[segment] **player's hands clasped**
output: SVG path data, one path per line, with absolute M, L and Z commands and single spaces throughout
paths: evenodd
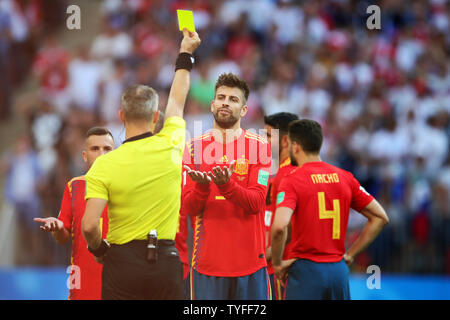
M 54 217 L 50 217 L 48 218 L 35 218 L 33 219 L 34 221 L 40 223 L 44 223 L 40 227 L 41 230 L 48 232 L 54 232 L 62 230 L 64 227 L 64 225 L 62 221 Z
M 180 53 L 185 52 L 192 54 L 199 45 L 200 45 L 201 41 L 197 32 L 193 32 L 189 31 L 185 28 L 183 30 L 183 36 L 184 36 L 180 46 Z

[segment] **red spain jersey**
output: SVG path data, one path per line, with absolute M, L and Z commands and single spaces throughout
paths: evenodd
M 84 214 L 86 204 L 85 199 L 85 178 L 83 176 L 74 178 L 66 185 L 58 218 L 63 222 L 64 226 L 72 235 L 72 241 L 71 264 L 72 270 L 69 281 L 70 285 L 69 292 L 69 300 L 101 300 L 101 285 L 102 265 L 96 262 L 93 255 L 88 251 L 86 242 L 82 234 L 81 227 L 81 221 Z M 100 220 L 100 228 L 102 231 L 102 238 L 105 239 L 108 231 L 108 225 L 107 208 L 105 207 Z
M 183 265 L 183 279 L 186 279 L 189 274 L 190 269 L 189 260 L 189 251 L 187 243 L 189 232 L 188 220 L 188 216 L 187 211 L 183 210 L 183 206 L 181 204 L 180 210 L 180 214 L 178 228 L 175 238 L 175 245 L 179 253 L 180 260 Z M 183 177 L 183 181 L 186 179 Z M 183 175 L 184 177 L 184 172 Z
M 271 217 L 270 221 L 269 232 L 273 223 L 276 210 L 276 198 L 282 179 L 294 169 L 298 167 L 296 167 L 291 165 L 290 159 L 289 157 L 283 161 L 280 165 L 279 169 L 272 182 L 271 190 L 270 197 L 271 195 L 270 207 L 269 211 L 271 212 Z M 288 254 L 291 246 L 291 242 L 287 242 L 285 246 L 283 256 L 283 260 L 290 259 Z M 268 268 L 269 274 L 272 274 L 273 272 L 271 261 L 268 261 Z M 271 239 L 269 235 L 269 241 L 268 246 L 271 246 Z M 292 220 L 291 223 L 292 226 Z
M 305 163 L 301 168 L 294 169 L 283 179 L 277 194 L 277 208 L 286 207 L 294 210 L 291 220 L 292 224 L 291 246 L 289 257 L 306 259 L 318 262 L 337 262 L 341 260 L 345 252 L 345 239 L 350 207 L 359 212 L 368 205 L 374 198 L 363 189 L 351 173 L 321 161 Z
M 239 138 L 229 143 L 225 144 L 216 141 L 211 133 L 206 134 L 190 141 L 186 149 L 184 163 L 193 169 L 208 173 L 215 166 L 229 166 L 232 161 L 236 161 L 235 170 L 228 182 L 222 185 L 217 185 L 211 181 L 207 186 L 193 182 L 188 176 L 186 185 L 183 190 L 183 209 L 195 217 L 193 253 L 192 258 L 192 267 L 198 272 L 206 275 L 222 277 L 237 277 L 249 275 L 266 266 L 265 251 L 265 244 L 264 209 L 271 164 L 270 144 L 258 135 L 243 130 Z
M 272 186 L 273 180 L 276 176 L 272 175 L 269 180 L 268 189 L 267 196 L 266 194 L 265 215 L 264 221 L 265 227 L 265 242 L 266 250 L 271 244 L 270 234 L 273 215 L 273 206 L 271 202 L 272 196 L 272 190 L 273 192 Z M 271 261 L 269 259 L 267 262 L 267 270 L 269 275 L 272 275 L 274 271 L 271 265 Z

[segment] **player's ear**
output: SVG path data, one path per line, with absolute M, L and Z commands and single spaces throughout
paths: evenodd
M 296 141 L 292 141 L 292 149 L 294 153 L 295 154 L 296 154 L 300 151 L 300 147 L 298 143 Z
M 84 162 L 87 163 L 87 155 L 86 151 L 83 150 L 82 155 Z
M 281 139 L 281 148 L 283 148 L 284 149 L 289 147 L 288 135 L 283 135 Z
M 248 111 L 248 106 L 246 105 L 244 105 L 241 110 L 241 117 L 244 117 Z

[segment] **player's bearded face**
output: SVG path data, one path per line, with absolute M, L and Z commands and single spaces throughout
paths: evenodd
M 217 109 L 213 112 L 215 121 L 220 127 L 225 128 L 230 128 L 234 126 L 238 121 L 240 117 L 238 117 L 239 113 L 239 111 L 237 111 L 238 114 L 232 112 L 232 110 L 228 108 L 224 107 L 223 108 L 219 108 Z
M 244 105 L 243 98 L 243 94 L 239 88 L 219 87 L 216 93 L 215 98 L 212 104 L 211 110 L 213 113 L 215 121 L 220 127 L 225 129 L 232 128 L 240 119 L 244 114 L 245 116 L 247 106 Z

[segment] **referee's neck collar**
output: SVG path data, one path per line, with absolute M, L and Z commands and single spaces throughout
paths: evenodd
M 135 136 L 129 138 L 124 141 L 123 144 L 129 142 L 138 140 L 143 139 L 149 137 L 150 137 L 154 134 L 153 133 L 149 131 L 150 132 L 148 132 Z

